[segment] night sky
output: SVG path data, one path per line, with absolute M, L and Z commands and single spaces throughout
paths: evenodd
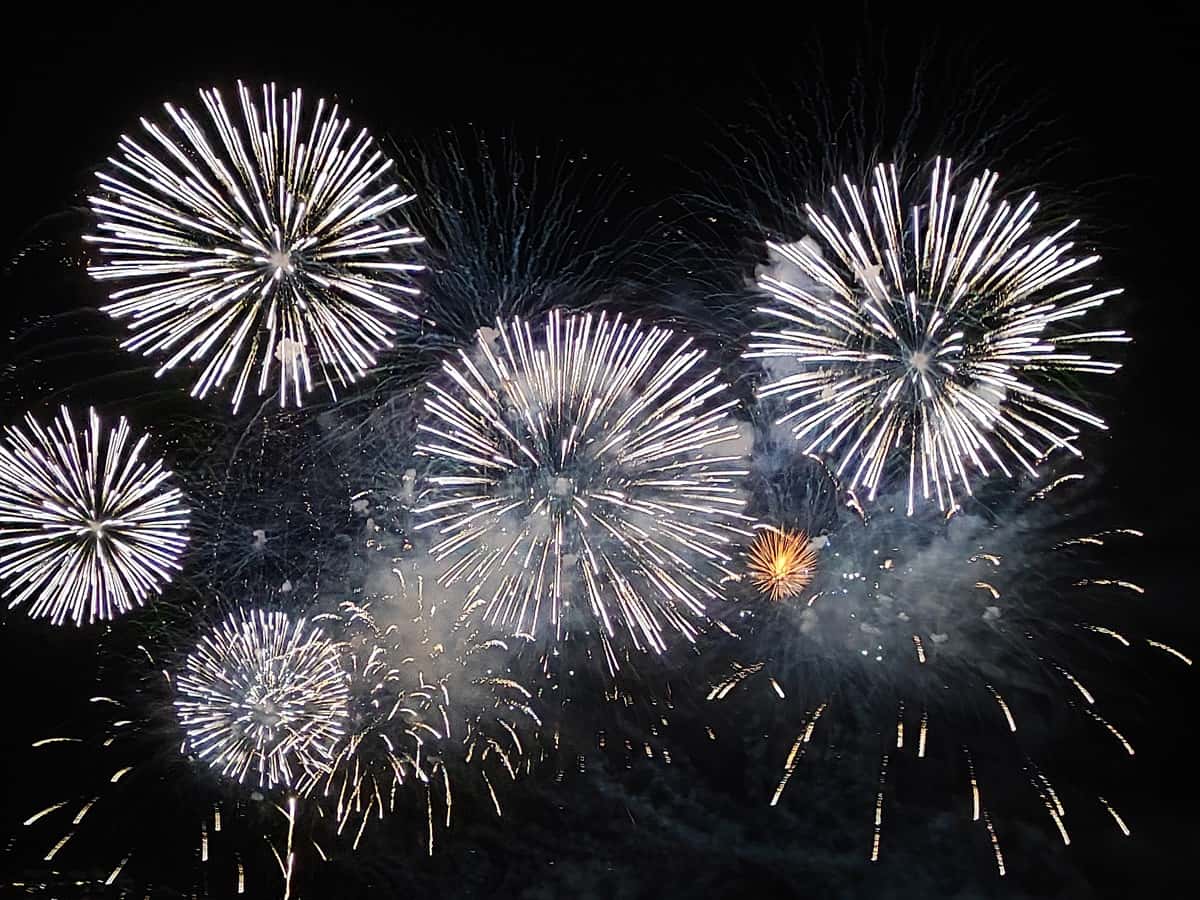
M 1023 110 L 1064 152 L 1040 167 L 1036 141 L 1015 162 L 1077 204 L 1103 254 L 1104 278 L 1125 287 L 1119 318 L 1136 339 L 1121 375 L 1105 384 L 1096 404 L 1113 428 L 1091 438 L 1109 508 L 1149 536 L 1129 564 L 1147 587 L 1141 623 L 1194 656 L 1200 653 L 1200 619 L 1194 601 L 1194 403 L 1196 258 L 1195 92 L 1200 80 L 1200 33 L 1195 12 L 1167 7 L 1031 4 L 923 6 L 852 3 L 688 6 L 669 16 L 642 6 L 559 6 L 536 15 L 505 8 L 482 14 L 458 5 L 134 5 L 76 10 L 33 3 L 8 27 L 2 65 L 6 128 L 0 244 L 2 319 L 10 338 L 36 318 L 97 304 L 102 296 L 80 271 L 74 234 L 86 221 L 84 197 L 117 136 L 166 99 L 190 103 L 200 85 L 270 81 L 343 101 L 355 121 L 396 142 L 463 127 L 572 159 L 587 157 L 587 170 L 624 179 L 612 211 L 650 234 L 666 233 L 685 196 L 734 180 L 721 142 L 767 108 L 786 107 L 795 94 L 832 88 L 827 104 L 836 111 L 857 58 L 887 64 L 881 99 L 892 109 L 907 105 L 914 65 L 926 60 L 924 122 L 937 118 L 936 105 L 984 76 L 1001 84 L 994 108 Z M 915 790 L 896 817 L 889 858 L 873 868 L 863 861 L 869 810 L 840 814 L 835 780 L 773 818 L 765 806 L 767 775 L 736 771 L 759 761 L 738 749 L 700 747 L 671 772 L 652 766 L 596 774 L 557 788 L 548 782 L 512 802 L 512 814 L 450 829 L 432 861 L 411 850 L 362 862 L 352 878 L 317 876 L 302 897 L 398 896 L 401 890 L 479 897 L 894 896 L 1186 896 L 1196 889 L 1195 670 L 1156 667 L 1138 681 L 1138 691 L 1155 710 L 1139 723 L 1136 785 L 1123 791 L 1134 838 L 1082 837 L 1069 848 L 1054 843 L 1044 818 L 1013 826 L 1013 855 L 1042 841 L 1049 849 L 1001 883 L 979 838 Z M 0 852 L 42 792 L 30 787 L 59 776 L 24 766 L 28 743 L 67 722 L 95 667 L 90 636 L 5 614 L 0 634 L 5 719 L 0 731 L 0 757 L 9 785 L 0 820 Z M 160 408 L 133 376 L 99 378 L 87 353 L 67 358 L 55 382 L 72 399 L 109 403 L 130 390 L 145 416 Z M 5 360 L 5 422 L 35 391 Z M 24 863 L 14 851 L 0 854 L 0 893 Z M 118 329 L 84 316 L 79 327 L 108 341 Z M 1066 766 L 1090 767 L 1087 744 L 1063 755 Z M 849 822 L 857 829 L 843 842 L 827 838 Z

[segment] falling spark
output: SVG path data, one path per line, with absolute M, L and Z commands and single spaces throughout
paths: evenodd
M 981 796 L 973 761 L 969 752 L 966 752 L 966 757 L 972 800 L 972 821 L 979 821 L 981 809 Z
M 1007 721 L 1010 731 L 1014 732 L 1017 730 L 1014 718 L 1006 702 L 996 689 L 991 684 L 985 685 L 993 696 L 1003 713 Z
M 1076 277 L 1099 258 L 1075 256 L 1068 235 L 1075 223 L 1052 233 L 1039 232 L 1035 218 L 1038 207 L 1032 192 L 1015 206 L 994 196 L 998 175 L 987 170 L 962 194 L 951 194 L 951 162 L 937 159 L 925 199 L 902 192 L 895 165 L 878 165 L 869 191 L 846 179 L 831 192 L 837 212 L 832 215 L 805 206 L 813 235 L 795 244 L 768 244 L 770 251 L 799 272 L 799 277 L 761 277 L 758 285 L 780 304 L 759 310 L 783 323 L 777 332 L 755 332 L 746 357 L 790 359 L 798 370 L 765 384 L 760 397 L 782 395 L 791 408 L 779 421 L 790 423 L 804 453 L 831 455 L 849 490 L 867 487 L 871 501 L 885 487 L 895 460 L 907 474 L 907 510 L 911 515 L 918 500 L 934 499 L 942 510 L 954 510 L 958 493 L 971 494 L 971 475 L 1035 473 L 1036 462 L 1056 447 L 1080 456 L 1073 442 L 1082 425 L 1105 429 L 1103 420 L 1047 391 L 1055 376 L 1070 373 L 1111 374 L 1120 366 L 1079 351 L 1082 345 L 1128 342 L 1121 331 L 1073 332 L 1071 324 L 1121 291 L 1096 289 Z
M 1006 873 L 1005 865 L 998 838 L 989 813 L 984 811 L 983 816 L 984 822 L 987 829 L 997 865 L 999 876 L 1004 877 Z
M 1131 836 L 1131 831 L 1118 813 L 1103 797 L 1098 797 L 1099 801 L 1109 813 L 1123 834 L 1127 837 Z
M 871 863 L 878 861 L 879 855 L 883 814 L 883 803 L 888 764 L 888 755 L 884 754 L 882 758 L 879 780 L 879 790 L 877 794 L 875 806 L 873 844 L 870 859 Z
M 180 568 L 180 559 L 186 546 L 188 514 L 179 490 L 168 485 L 171 474 L 160 460 L 149 462 L 142 458 L 149 437 L 133 438 L 133 430 L 124 417 L 107 433 L 95 411 L 89 411 L 87 428 L 78 432 L 67 407 L 61 407 L 59 416 L 45 429 L 29 414 L 23 427 L 7 426 L 0 441 L 0 581 L 10 609 L 27 603 L 30 617 L 48 618 L 57 626 L 70 618 L 76 625 L 115 618 L 158 594 Z
M 1188 666 L 1192 666 L 1192 659 L 1182 653 L 1174 648 L 1164 643 L 1151 639 L 1147 639 L 1147 643 L 1152 647 L 1162 650 L 1176 657 Z
M 313 385 L 313 357 L 331 391 L 357 381 L 374 363 L 374 353 L 391 345 L 391 320 L 398 315 L 416 318 L 406 299 L 417 293 L 409 278 L 422 267 L 407 260 L 406 250 L 421 239 L 391 222 L 391 216 L 414 197 L 401 191 L 391 175 L 393 168 L 364 129 L 354 133 L 337 108 L 320 99 L 307 115 L 299 89 L 280 99 L 273 84 L 262 86 L 260 106 L 250 89 L 239 82 L 240 127 L 216 88 L 199 92 L 208 119 L 195 119 L 186 109 L 164 103 L 169 125 L 140 120 L 148 141 L 124 135 L 106 170 L 97 173 L 101 190 L 89 199 L 99 233 L 87 237 L 100 258 L 88 271 L 96 280 L 120 282 L 105 310 L 116 319 L 130 319 L 133 335 L 122 346 L 149 355 L 166 355 L 158 374 L 185 362 L 204 364 L 191 393 L 203 398 L 236 371 L 231 403 L 238 409 L 257 369 L 257 393 L 263 395 L 277 372 L 279 404 L 299 403 Z

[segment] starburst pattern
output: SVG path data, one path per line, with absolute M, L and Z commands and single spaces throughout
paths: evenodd
M 344 733 L 347 716 L 348 679 L 339 662 L 337 647 L 303 619 L 292 621 L 284 612 L 255 611 L 233 613 L 210 633 L 187 659 L 177 678 L 177 712 L 188 737 L 188 750 L 227 776 L 243 782 L 248 776 L 264 786 L 293 785 L 307 769 L 328 769 L 333 747 Z
M 521 319 L 499 324 L 496 347 L 481 332 L 475 353 L 444 364 L 445 379 L 430 384 L 417 450 L 437 463 L 417 506 L 418 528 L 435 534 L 430 552 L 441 568 L 441 585 L 467 585 L 465 607 L 471 614 L 514 633 L 560 638 L 568 630 L 596 631 L 611 669 L 619 664 L 611 642 L 620 629 L 636 649 L 664 650 L 668 628 L 692 640 L 704 620 L 706 603 L 721 599 L 720 581 L 732 576 L 732 544 L 747 535 L 741 480 L 746 473 L 738 428 L 728 414 L 735 403 L 713 369 L 695 374 L 705 354 L 666 330 L 603 315 L 569 316 L 553 312 L 538 335 Z
M 786 271 L 761 277 L 758 285 L 780 303 L 760 310 L 784 323 L 777 332 L 755 333 L 747 356 L 791 361 L 759 390 L 762 397 L 781 395 L 790 408 L 780 421 L 790 423 L 805 452 L 830 455 L 851 491 L 865 485 L 872 500 L 897 469 L 906 470 L 909 513 L 918 499 L 935 498 L 941 508 L 954 507 L 956 493 L 971 493 L 971 477 L 1035 469 L 1035 461 L 1056 447 L 1080 454 L 1074 443 L 1082 425 L 1105 428 L 1102 419 L 1059 395 L 1052 383 L 1072 373 L 1112 374 L 1120 366 L 1080 351 L 1085 345 L 1128 341 L 1122 331 L 1072 331 L 1073 323 L 1120 291 L 1081 283 L 1076 276 L 1099 259 L 1076 256 L 1068 236 L 1076 222 L 1050 233 L 1040 232 L 1034 219 L 1039 207 L 1032 192 L 1014 206 L 995 196 L 996 174 L 984 171 L 963 194 L 952 194 L 950 161 L 936 161 L 924 205 L 902 188 L 894 166 L 877 166 L 869 191 L 846 180 L 831 192 L 838 211 L 832 215 L 806 206 L 813 235 L 796 244 L 769 244 Z
M 805 532 L 767 528 L 759 532 L 749 551 L 747 567 L 751 581 L 775 602 L 798 594 L 811 583 L 818 556 L 818 552 Z
M 66 406 L 46 429 L 30 413 L 22 426 L 7 426 L 0 442 L 0 577 L 10 609 L 27 603 L 30 617 L 50 619 L 56 626 L 70 618 L 76 625 L 115 618 L 160 592 L 178 570 L 187 542 L 188 511 L 178 490 L 169 485 L 171 474 L 160 459 L 150 462 L 142 459 L 149 436 L 137 437 L 124 417 L 107 433 L 94 410 L 89 411 L 87 429 L 77 430 Z
M 235 373 L 232 403 L 237 410 L 257 370 L 257 393 L 264 394 L 277 371 L 279 402 L 299 404 L 313 385 L 313 356 L 330 391 L 354 382 L 374 364 L 374 352 L 390 346 L 391 319 L 400 314 L 416 318 L 406 299 L 417 293 L 408 276 L 420 268 L 402 252 L 420 239 L 389 217 L 412 199 L 391 177 L 392 167 L 365 129 L 350 138 L 350 122 L 322 100 L 306 115 L 299 89 L 281 100 L 274 85 L 263 86 L 260 107 L 249 88 L 239 83 L 240 126 L 216 89 L 200 91 L 208 122 L 167 102 L 168 127 L 142 118 L 148 142 L 123 135 L 107 170 L 98 173 L 101 191 L 90 199 L 100 233 L 86 238 L 97 247 L 101 260 L 88 270 L 96 279 L 130 284 L 112 293 L 106 309 L 114 318 L 130 319 L 134 335 L 123 344 L 129 350 L 166 355 L 158 374 L 186 361 L 204 364 L 192 394 L 204 397 Z

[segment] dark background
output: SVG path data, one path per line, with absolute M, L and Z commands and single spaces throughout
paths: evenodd
M 1102 444 L 1107 490 L 1128 524 L 1145 528 L 1146 632 L 1162 634 L 1196 656 L 1194 497 L 1197 344 L 1195 328 L 1197 247 L 1196 108 L 1200 47 L 1194 12 L 1172 7 L 1028 4 L 897 5 L 815 4 L 690 6 L 665 14 L 643 7 L 558 6 L 536 14 L 505 7 L 486 13 L 451 5 L 205 5 L 181 3 L 21 10 L 25 22 L 9 22 L 1 56 L 5 122 L 0 249 L 9 276 L 59 217 L 69 221 L 116 136 L 165 99 L 189 101 L 200 84 L 271 80 L 349 102 L 353 119 L 395 139 L 468 123 L 586 152 L 599 169 L 619 167 L 629 174 L 628 213 L 693 186 L 685 172 L 721 136 L 722 127 L 749 119 L 748 100 L 787 96 L 820 52 L 835 70 L 860 53 L 885 56 L 901 71 L 923 55 L 952 54 L 1003 68 L 1014 105 L 1038 93 L 1073 151 L 1039 174 L 1065 191 L 1089 185 L 1082 200 L 1105 240 L 1105 275 L 1128 289 L 1123 306 L 1137 342 L 1104 410 L 1114 428 Z M 1072 848 L 1090 891 L 1116 897 L 1139 885 L 1143 896 L 1183 895 L 1195 887 L 1194 858 L 1194 678 L 1191 672 L 1149 686 L 1171 709 L 1144 755 L 1143 828 L 1114 855 Z M 5 627 L 2 671 L 13 695 L 1 742 L 9 752 L 54 719 L 53 705 L 28 692 L 28 676 L 62 648 L 43 642 L 16 641 Z M 39 291 L 20 275 L 4 279 L 3 322 L 92 300 L 56 282 Z M 761 876 L 745 855 L 718 888 L 805 894 L 803 882 Z M 618 883 L 633 894 L 690 895 L 687 884 L 660 884 L 648 869 Z M 615 854 L 633 836 L 595 844 L 595 854 Z M 720 872 L 720 855 L 695 861 Z

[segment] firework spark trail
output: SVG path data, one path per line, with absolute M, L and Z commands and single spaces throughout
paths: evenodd
M 30 617 L 48 618 L 55 624 L 112 619 L 139 606 L 171 580 L 186 546 L 188 514 L 179 490 L 168 486 L 171 475 L 160 459 L 149 463 L 141 458 L 149 437 L 133 438 L 132 428 L 124 417 L 107 433 L 94 410 L 89 412 L 87 429 L 77 430 L 66 406 L 47 429 L 27 414 L 24 427 L 7 426 L 0 442 L 0 575 L 10 609 L 28 602 Z
M 1102 419 L 1054 394 L 1050 379 L 1072 373 L 1110 374 L 1120 367 L 1081 351 L 1086 345 L 1128 342 L 1122 331 L 1071 331 L 1072 323 L 1121 291 L 1096 289 L 1074 277 L 1097 261 L 1097 256 L 1075 257 L 1068 236 L 1075 222 L 1053 233 L 1039 232 L 1035 221 L 1038 205 L 1032 192 L 1015 206 L 993 196 L 998 176 L 986 171 L 962 194 L 951 194 L 951 163 L 936 160 L 925 204 L 901 189 L 894 166 L 877 166 L 870 189 L 859 188 L 847 178 L 833 191 L 834 215 L 805 206 L 814 235 L 794 244 L 768 244 L 789 269 L 780 277 L 762 276 L 758 285 L 780 304 L 759 310 L 783 323 L 777 332 L 755 332 L 746 357 L 791 359 L 799 370 L 773 379 L 759 390 L 760 397 L 783 395 L 790 409 L 779 421 L 790 423 L 805 452 L 831 455 L 849 490 L 865 486 L 871 499 L 889 487 L 893 468 L 907 469 L 906 508 L 911 515 L 918 501 L 935 498 L 940 509 L 954 508 L 956 495 L 971 494 L 971 476 L 1035 471 L 1036 461 L 1055 448 L 1081 455 L 1073 443 L 1082 425 L 1105 429 Z
M 693 641 L 704 621 L 706 603 L 722 599 L 721 581 L 735 576 L 732 544 L 748 536 L 741 482 L 746 473 L 737 427 L 728 414 L 735 403 L 714 371 L 695 373 L 705 354 L 685 340 L 672 347 L 672 332 L 602 315 L 564 316 L 555 310 L 539 336 L 521 319 L 498 324 L 498 348 L 480 332 L 475 359 L 465 353 L 443 366 L 445 381 L 431 383 L 417 449 L 451 472 L 431 474 L 417 508 L 418 530 L 435 530 L 430 555 L 443 566 L 438 580 L 445 589 L 459 582 L 469 586 L 464 609 L 495 627 L 561 640 L 577 613 L 596 629 L 610 671 L 620 667 L 613 641 L 619 627 L 636 650 L 664 651 L 668 628 Z
M 391 166 L 364 129 L 351 138 L 350 123 L 321 99 L 307 124 L 300 90 L 280 99 L 273 84 L 262 87 L 261 107 L 248 87 L 238 83 L 242 125 L 232 117 L 217 89 L 200 91 L 208 122 L 167 102 L 168 128 L 142 118 L 147 143 L 123 135 L 108 170 L 98 173 L 101 191 L 90 199 L 99 234 L 85 238 L 97 247 L 101 260 L 88 270 L 95 279 L 130 284 L 113 292 L 105 310 L 116 319 L 130 319 L 134 335 L 123 344 L 128 350 L 168 355 L 158 374 L 184 362 L 204 364 L 191 393 L 203 398 L 236 371 L 231 404 L 238 409 L 258 367 L 257 393 L 264 394 L 277 371 L 279 403 L 300 403 L 313 384 L 312 355 L 331 393 L 358 380 L 374 363 L 374 353 L 391 345 L 390 319 L 400 315 L 417 318 L 405 299 L 417 293 L 408 276 L 422 267 L 405 260 L 403 251 L 420 240 L 408 228 L 391 226 L 390 215 L 414 198 L 390 179 Z
M 309 769 L 326 770 L 335 744 L 343 734 L 347 716 L 348 681 L 339 663 L 336 646 L 302 619 L 292 622 L 284 612 L 234 612 L 199 643 L 176 678 L 178 716 L 187 733 L 190 751 L 226 776 L 242 781 L 251 773 L 261 786 L 291 785 Z

